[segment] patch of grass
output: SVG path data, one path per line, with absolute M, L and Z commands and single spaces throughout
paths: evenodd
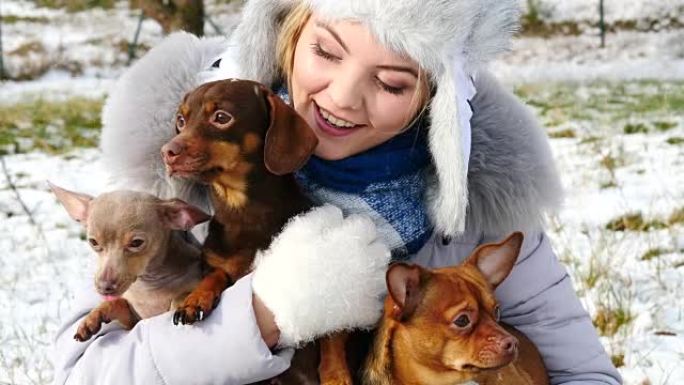
M 624 126 L 623 132 L 626 134 L 648 133 L 649 131 L 647 126 L 643 123 L 637 123 L 635 124 L 629 123 Z
M 670 225 L 680 224 L 684 224 L 684 207 L 681 207 L 673 212 L 668 219 L 667 223 Z
M 599 163 L 601 166 L 605 168 L 612 173 L 613 173 L 615 169 L 619 167 L 624 166 L 624 160 L 609 153 L 609 154 L 604 155 L 601 159 Z
M 93 8 L 99 8 L 110 9 L 114 6 L 115 2 L 114 0 L 33 0 L 38 6 L 56 9 L 64 9 L 69 12 L 77 12 L 87 10 Z
M 47 23 L 48 19 L 44 17 L 28 16 L 7 15 L 3 15 L 0 20 L 3 24 L 13 24 L 21 22 L 34 23 Z
M 609 281 L 610 268 L 606 260 L 596 255 L 592 255 L 588 262 L 588 269 L 585 265 L 576 269 L 578 280 L 581 284 L 582 289 L 589 290 L 596 288 L 598 285 Z
M 625 363 L 625 355 L 623 354 L 615 354 L 610 357 L 613 364 L 616 368 L 624 367 Z
M 597 143 L 603 140 L 604 139 L 603 137 L 595 136 L 588 136 L 590 137 L 586 137 L 580 140 L 579 144 L 592 144 Z
M 45 46 L 39 41 L 29 41 L 8 52 L 7 51 L 7 55 L 12 56 L 27 56 L 33 54 L 45 54 L 46 50 Z
M 607 230 L 616 231 L 649 231 L 651 230 L 667 228 L 668 225 L 659 220 L 653 219 L 655 220 L 646 221 L 643 217 L 641 213 L 631 213 L 616 218 L 610 221 L 605 227 Z
M 54 64 L 55 58 L 50 56 L 42 42 L 38 41 L 29 41 L 24 43 L 5 54 L 9 57 L 13 57 L 15 62 L 19 60 L 20 64 L 9 68 L 5 67 L 6 75 L 11 79 L 20 81 L 36 79 L 46 73 Z
M 684 137 L 671 137 L 666 140 L 667 143 L 671 145 L 679 145 L 684 143 Z
M 617 183 L 613 180 L 609 181 L 601 183 L 599 187 L 603 190 L 606 189 L 614 188 L 618 187 Z
M 651 81 L 639 81 L 609 82 L 605 81 L 588 84 L 574 82 L 538 83 L 519 85 L 514 88 L 514 92 L 525 102 L 535 108 L 547 127 L 551 121 L 565 121 L 588 122 L 602 131 L 615 133 L 616 128 L 622 133 L 643 132 L 645 128 L 649 131 L 666 131 L 679 125 L 668 117 L 684 115 L 684 82 L 680 81 L 665 82 Z M 626 125 L 636 114 L 644 119 L 642 126 L 632 124 L 632 127 Z
M 671 251 L 665 249 L 659 248 L 653 248 L 644 253 L 641 258 L 642 261 L 646 261 L 651 260 L 669 252 Z
M 600 307 L 598 310 L 593 320 L 593 323 L 601 336 L 612 336 L 616 334 L 620 328 L 630 323 L 635 318 L 628 309 L 621 307 L 615 309 L 611 309 L 606 307 Z
M 574 130 L 570 129 L 565 129 L 563 130 L 555 131 L 548 134 L 550 138 L 576 138 L 576 134 Z
M 663 121 L 656 121 L 652 123 L 656 130 L 663 132 L 668 131 L 677 126 L 677 123 L 673 122 Z
M 38 150 L 53 154 L 66 152 L 76 147 L 95 147 L 98 142 L 101 125 L 100 117 L 103 100 L 76 97 L 62 101 L 47 101 L 42 99 L 10 105 L 0 105 L 0 153 L 14 153 Z

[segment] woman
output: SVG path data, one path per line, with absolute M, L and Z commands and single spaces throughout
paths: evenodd
M 296 175 L 302 186 L 317 202 L 335 204 L 347 214 L 358 213 L 371 217 L 383 242 L 391 247 L 393 257 L 434 267 L 457 264 L 479 244 L 503 238 L 511 230 L 526 230 L 526 240 L 514 271 L 497 290 L 503 321 L 525 332 L 540 349 L 553 384 L 619 384 L 621 380 L 601 346 L 587 313 L 582 309 L 565 269 L 559 264 L 541 227 L 543 212 L 557 206 L 560 190 L 545 137 L 524 107 L 495 82 L 483 65 L 507 46 L 518 17 L 517 0 L 453 0 L 354 1 L 310 0 L 303 3 L 285 0 L 251 0 L 244 7 L 243 18 L 228 49 L 215 40 L 199 41 L 186 35 L 173 35 L 138 62 L 119 82 L 104 111 L 103 152 L 109 168 L 124 185 L 198 201 L 202 191 L 179 180 L 167 180 L 157 152 L 174 132 L 171 123 L 179 97 L 201 81 L 230 77 L 250 78 L 273 86 L 309 122 L 320 142 L 311 161 Z M 268 350 L 275 346 L 290 347 L 336 328 L 368 324 L 367 319 L 333 302 L 353 288 L 318 278 L 321 270 L 292 268 L 298 273 L 283 274 L 275 260 L 294 258 L 279 246 L 290 241 L 326 263 L 367 258 L 364 276 L 350 268 L 352 286 L 373 292 L 382 273 L 383 251 L 367 221 L 345 219 L 331 206 L 306 214 L 284 229 L 255 272 L 225 292 L 216 312 L 192 329 L 172 326 L 168 314 L 143 321 L 130 332 L 108 328 L 88 344 L 70 342 L 74 325 L 98 299 L 87 297 L 59 334 L 56 345 L 63 356 L 56 364 L 56 383 L 247 383 L 273 376 L 287 367 L 292 349 Z M 335 319 L 322 325 L 311 325 L 302 310 L 333 313 Z M 325 238 L 320 243 L 297 239 L 295 226 L 305 226 L 306 239 Z M 373 315 L 379 302 L 371 296 L 363 303 Z M 287 293 L 305 293 L 315 291 L 297 299 Z M 320 295 L 334 300 L 317 300 Z

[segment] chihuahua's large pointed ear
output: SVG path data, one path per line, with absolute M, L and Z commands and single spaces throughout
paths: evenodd
M 264 149 L 264 156 L 266 168 L 275 175 L 282 175 L 293 172 L 303 167 L 317 146 L 318 140 L 310 126 L 306 122 L 295 110 L 284 102 L 276 95 L 266 89 L 266 99 L 270 107 L 270 125 L 266 135 Z
M 92 196 L 67 190 L 55 185 L 48 181 L 47 182 L 49 187 L 66 210 L 71 218 L 85 225 L 87 221 L 89 205 L 93 198 Z
M 420 282 L 424 279 L 423 269 L 418 266 L 404 263 L 394 263 L 389 268 L 386 274 L 386 282 L 389 294 L 396 305 L 393 316 L 397 321 L 403 321 L 412 315 L 415 311 L 422 298 L 423 294 L 421 288 L 424 282 Z
M 499 243 L 490 243 L 479 246 L 470 256 L 466 262 L 473 265 L 478 268 L 488 282 L 495 288 L 508 276 L 514 265 L 520 252 L 523 243 L 524 237 L 521 232 L 515 232 Z
M 202 210 L 179 199 L 162 200 L 158 205 L 158 211 L 160 219 L 164 225 L 173 230 L 189 230 L 198 224 L 202 223 L 209 220 L 211 216 Z

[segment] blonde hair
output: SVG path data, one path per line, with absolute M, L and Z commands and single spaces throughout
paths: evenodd
M 278 67 L 281 76 L 287 84 L 290 90 L 290 81 L 293 70 L 295 52 L 297 43 L 301 35 L 302 30 L 312 15 L 312 11 L 309 5 L 304 2 L 298 2 L 283 19 L 278 36 L 276 46 L 276 51 Z M 417 86 L 411 100 L 412 106 L 416 101 L 418 106 L 416 114 L 408 118 L 406 123 L 404 129 L 411 127 L 416 120 L 420 118 L 427 108 L 429 99 L 431 98 L 432 86 L 428 76 L 423 69 L 419 66 L 417 81 Z

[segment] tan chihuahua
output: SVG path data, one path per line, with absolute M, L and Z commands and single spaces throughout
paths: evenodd
M 483 245 L 477 248 L 465 262 L 458 266 L 429 270 L 417 266 L 400 263 L 391 266 L 386 275 L 389 294 L 385 303 L 385 311 L 375 338 L 373 349 L 367 360 L 364 383 L 368 385 L 450 385 L 467 383 L 473 381 L 481 385 L 548 385 L 548 376 L 536 347 L 523 334 L 508 326 L 498 324 L 500 311 L 493 290 L 508 276 L 518 256 L 523 240 L 522 233 L 516 232 L 500 243 Z
M 86 341 L 99 331 L 102 325 L 117 319 L 126 329 L 130 329 L 141 319 L 151 317 L 175 308 L 196 285 L 201 280 L 202 268 L 200 248 L 188 238 L 185 231 L 210 219 L 210 215 L 178 199 L 162 200 L 150 194 L 132 191 L 116 191 L 102 194 L 95 198 L 91 196 L 62 189 L 48 182 L 49 186 L 72 218 L 85 226 L 88 242 L 100 259 L 94 282 L 97 290 L 106 300 L 88 314 L 79 327 L 74 337 L 77 341 Z

